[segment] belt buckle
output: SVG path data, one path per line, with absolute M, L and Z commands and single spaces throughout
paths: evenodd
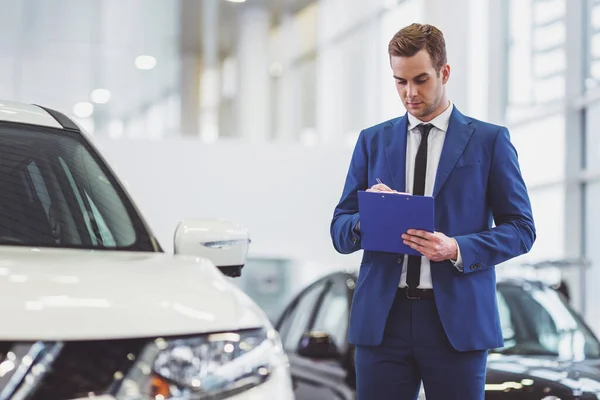
M 417 300 L 422 298 L 420 296 L 412 297 L 410 294 L 411 288 L 407 287 L 406 288 L 405 293 L 407 298 L 413 300 Z

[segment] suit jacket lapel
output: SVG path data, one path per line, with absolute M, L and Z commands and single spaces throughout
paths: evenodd
M 475 129 L 469 126 L 470 122 L 455 107 L 452 113 L 448 129 L 446 135 L 437 171 L 433 194 L 434 198 L 438 194 L 464 151 Z
M 386 162 L 389 170 L 393 185 L 392 189 L 400 191 L 406 191 L 406 155 L 407 133 L 408 119 L 405 113 L 405 115 L 391 125 L 388 129 L 385 141 L 385 152 Z

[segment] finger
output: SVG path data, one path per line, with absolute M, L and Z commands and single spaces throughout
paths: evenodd
M 405 242 L 414 243 L 420 245 L 424 247 L 428 247 L 428 243 L 431 243 L 428 240 L 417 236 L 406 234 L 402 234 L 402 238 Z
M 418 247 L 420 252 L 426 255 L 434 256 L 440 253 L 440 244 L 436 241 L 432 241 L 428 240 L 418 237 L 407 235 L 403 235 L 403 243 L 410 246 L 414 245 Z
M 433 243 L 418 237 L 412 237 L 404 238 L 403 236 L 403 243 L 412 247 L 415 246 L 425 252 L 433 252 L 434 248 L 434 247 Z
M 426 247 L 421 245 L 414 242 L 404 241 L 405 244 L 409 246 L 413 249 L 417 251 L 423 255 L 427 257 L 427 254 L 429 254 Z
M 433 233 L 427 231 L 421 230 L 409 229 L 407 232 L 409 235 L 416 236 L 423 238 L 427 240 L 432 240 L 438 237 Z

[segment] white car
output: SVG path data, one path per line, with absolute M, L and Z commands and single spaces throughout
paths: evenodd
M 249 239 L 246 229 L 228 222 L 193 220 L 181 222 L 175 231 L 175 255 L 164 252 L 127 193 L 80 126 L 61 113 L 40 106 L 0 101 L 0 400 L 43 400 L 88 398 L 125 400 L 212 399 L 248 400 L 253 399 L 294 399 L 288 360 L 282 349 L 279 337 L 262 310 L 226 277 L 239 275 L 245 262 Z

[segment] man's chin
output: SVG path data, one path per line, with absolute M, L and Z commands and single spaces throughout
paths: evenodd
M 432 114 L 432 110 L 431 110 L 423 104 L 421 104 L 417 106 L 408 106 L 410 105 L 405 106 L 408 112 L 415 117 L 419 119 L 422 119 L 426 118 Z
M 408 106 L 410 107 L 406 107 L 407 111 L 412 115 L 417 118 L 419 118 L 423 117 L 427 115 L 427 111 L 421 106 L 422 107 L 412 107 Z

